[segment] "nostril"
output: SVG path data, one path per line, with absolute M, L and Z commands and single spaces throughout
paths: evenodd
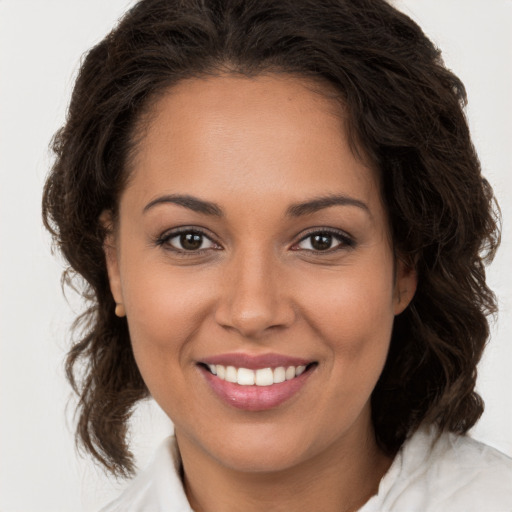
M 243 336 L 248 338 L 252 338 L 267 334 L 271 330 L 281 329 L 286 328 L 293 324 L 296 316 L 292 303 L 283 297 L 264 297 L 255 295 L 251 297 L 245 296 L 243 297 L 235 297 L 219 303 L 215 315 L 215 319 L 218 324 L 226 329 L 231 329 L 235 330 Z
M 276 309 L 270 308 L 266 311 L 261 308 L 258 311 L 245 309 L 245 311 L 240 311 L 234 308 L 232 311 L 221 314 L 217 314 L 217 322 L 226 329 L 233 329 L 237 331 L 245 337 L 256 337 L 269 331 L 284 327 L 289 323 L 285 317 L 276 313 Z

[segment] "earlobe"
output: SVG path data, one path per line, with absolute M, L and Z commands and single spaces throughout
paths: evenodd
M 121 283 L 120 276 L 117 243 L 114 226 L 113 213 L 109 210 L 104 210 L 100 216 L 99 220 L 105 231 L 105 235 L 103 247 L 111 292 L 116 303 L 116 316 L 124 316 L 124 310 Z
M 397 315 L 401 314 L 408 306 L 412 300 L 416 291 L 417 285 L 417 273 L 415 269 L 402 262 L 398 262 L 397 274 L 396 278 L 394 304 L 394 314 Z
M 116 303 L 115 311 L 115 315 L 118 317 L 122 318 L 122 317 L 126 316 L 126 314 L 124 306 L 122 303 Z

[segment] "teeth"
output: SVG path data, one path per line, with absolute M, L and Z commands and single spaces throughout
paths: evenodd
M 296 368 L 295 375 L 295 376 L 299 376 L 300 375 L 305 371 L 306 367 L 307 366 L 299 366 Z
M 294 378 L 295 376 L 296 371 L 295 367 L 291 366 L 287 368 L 285 372 L 285 378 L 286 380 L 290 380 Z
M 264 369 L 260 369 L 256 370 L 255 384 L 258 386 L 268 386 L 273 384 L 274 383 L 273 378 L 273 372 L 271 368 L 266 368 Z
M 226 369 L 224 366 L 220 365 L 215 365 L 216 367 L 216 373 L 219 378 L 225 381 Z
M 237 383 L 240 385 L 254 385 L 255 381 L 255 372 L 251 370 L 244 368 L 239 368 L 237 374 Z
M 228 366 L 226 369 L 225 376 L 225 380 L 229 382 L 236 383 L 237 381 L 237 370 L 236 368 L 232 366 Z
M 280 383 L 285 381 L 286 379 L 285 372 L 285 368 L 283 367 L 278 367 L 277 369 L 276 367 L 273 373 L 273 379 L 274 383 Z
M 290 380 L 301 375 L 306 369 L 306 365 L 296 366 L 282 367 L 253 370 L 245 368 L 235 368 L 234 366 L 212 365 L 207 365 L 212 374 L 225 381 L 238 384 L 244 386 L 256 385 L 257 386 L 267 386 L 284 382 L 286 380 Z

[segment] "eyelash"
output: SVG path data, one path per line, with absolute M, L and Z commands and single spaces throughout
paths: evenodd
M 218 250 L 222 249 L 215 241 L 200 228 L 184 227 L 165 232 L 156 239 L 156 245 L 184 256 L 197 256 L 211 249 Z M 202 245 L 206 239 L 207 240 L 217 247 L 211 247 L 195 250 L 189 250 L 175 247 L 169 242 L 172 240 L 186 234 L 198 235 L 198 236 L 202 237 Z
M 313 228 L 295 244 L 292 246 L 292 250 L 300 251 L 301 250 L 320 255 L 323 254 L 330 254 L 348 248 L 354 248 L 356 244 L 354 239 L 343 231 L 338 230 L 331 228 Z M 306 240 L 311 238 L 316 235 L 327 235 L 340 242 L 335 246 L 324 250 L 304 249 L 294 249 L 300 244 Z
M 155 241 L 156 245 L 184 256 L 197 256 L 211 249 L 218 250 L 222 250 L 222 247 L 213 240 L 211 236 L 207 235 L 203 229 L 191 227 L 183 227 L 166 232 L 159 236 Z M 313 228 L 296 243 L 291 248 L 291 250 L 298 251 L 305 251 L 317 254 L 329 254 L 343 249 L 354 248 L 356 244 L 352 237 L 341 231 L 330 228 Z M 189 250 L 173 246 L 169 241 L 186 234 L 202 236 L 201 245 L 207 240 L 215 246 L 196 250 Z M 335 246 L 324 250 L 306 249 L 297 248 L 300 244 L 309 238 L 315 235 L 327 235 L 340 242 Z

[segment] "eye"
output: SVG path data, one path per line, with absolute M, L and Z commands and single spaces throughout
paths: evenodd
M 353 247 L 354 243 L 353 240 L 346 235 L 337 232 L 325 231 L 317 231 L 307 235 L 307 236 L 301 239 L 300 242 L 293 247 L 294 250 L 302 250 L 318 252 L 323 252 L 334 251 L 343 247 Z
M 164 234 L 157 242 L 160 245 L 164 245 L 173 250 L 180 252 L 198 252 L 210 249 L 219 249 L 219 246 L 203 233 L 197 230 L 183 230 L 183 231 Z

